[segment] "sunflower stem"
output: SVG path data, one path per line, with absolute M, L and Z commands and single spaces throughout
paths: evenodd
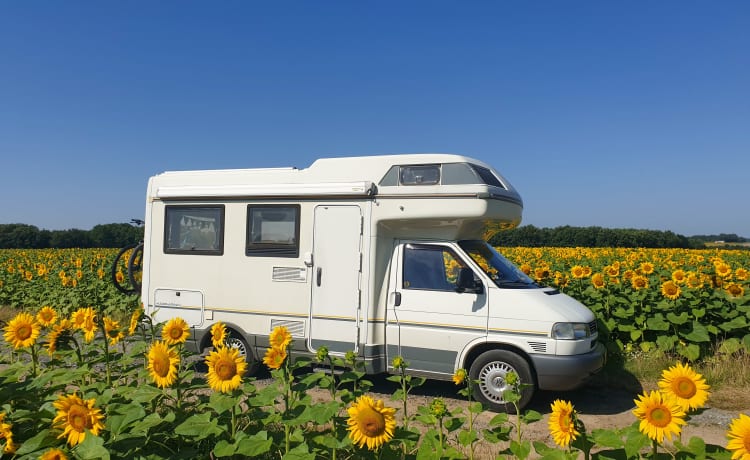
M 652 443 L 653 444 L 652 457 L 653 460 L 656 460 L 657 456 L 658 444 L 656 440 L 653 440 Z
M 106 378 L 107 387 L 111 387 L 111 382 L 110 359 L 109 346 L 107 334 L 103 319 L 102 319 L 100 327 L 102 334 L 104 345 L 105 360 Z
M 38 359 L 36 349 L 36 344 L 32 344 L 31 348 L 32 360 L 32 373 L 33 377 L 37 377 L 37 365 Z

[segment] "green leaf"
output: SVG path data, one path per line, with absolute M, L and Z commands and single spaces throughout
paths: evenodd
M 720 328 L 726 331 L 732 331 L 738 329 L 743 329 L 747 328 L 748 324 L 746 317 L 742 316 L 738 316 L 730 321 L 725 322 L 719 325 Z
M 730 338 L 723 341 L 719 347 L 718 352 L 726 354 L 733 354 L 741 350 L 743 346 L 742 342 L 737 338 Z
M 262 455 L 270 451 L 273 444 L 273 439 L 269 439 L 266 431 L 262 431 L 253 435 L 244 437 L 238 442 L 237 453 L 245 456 L 254 457 Z
M 136 403 L 131 403 L 129 404 L 111 404 L 108 408 L 108 412 L 112 415 L 108 415 L 107 420 L 107 427 L 110 432 L 115 435 L 123 433 L 133 424 L 143 419 L 146 415 L 145 411 L 141 405 Z
M 612 430 L 598 429 L 594 429 L 591 433 L 591 438 L 593 442 L 597 445 L 604 447 L 611 448 L 622 448 L 624 445 L 622 438 L 620 435 Z
M 59 444 L 59 442 L 53 434 L 47 429 L 43 429 L 32 437 L 24 441 L 15 453 L 18 457 L 26 454 L 35 452 L 47 447 L 55 446 Z
M 687 344 L 689 345 L 684 345 L 677 348 L 677 353 L 691 361 L 697 360 L 700 356 L 700 347 L 695 344 Z
M 110 460 L 110 453 L 104 446 L 104 441 L 102 438 L 92 435 L 87 429 L 87 433 L 84 439 L 76 448 L 76 457 L 83 460 Z
M 657 313 L 646 321 L 649 330 L 660 331 L 668 331 L 670 328 L 670 323 L 665 321 L 663 316 L 661 313 Z
M 710 338 L 706 327 L 701 324 L 697 322 L 693 322 L 693 328 L 691 332 L 686 334 L 682 334 L 683 337 L 693 343 L 710 342 Z
M 316 456 L 315 454 L 310 452 L 307 444 L 303 443 L 298 445 L 293 448 L 286 454 L 281 458 L 284 460 L 315 460 Z
M 458 437 L 459 444 L 463 446 L 468 446 L 478 440 L 478 434 L 474 429 L 469 431 L 463 431 L 459 432 Z
M 521 419 L 523 423 L 528 424 L 541 420 L 543 418 L 542 414 L 537 411 L 532 410 L 528 410 L 522 415 Z
M 678 337 L 674 335 L 662 335 L 656 338 L 656 343 L 659 350 L 666 351 L 671 351 L 675 346 L 678 342 Z
M 684 324 L 688 321 L 689 317 L 688 312 L 683 312 L 679 314 L 681 315 L 676 315 L 672 312 L 668 312 L 666 316 L 667 320 L 671 323 L 675 325 L 680 325 Z
M 237 398 L 230 394 L 226 394 L 219 392 L 213 392 L 210 397 L 208 406 L 214 410 L 217 414 L 221 414 L 230 410 L 237 402 Z
M 631 331 L 630 332 L 630 337 L 631 341 L 635 342 L 636 341 L 642 336 L 642 331 L 640 330 L 633 330 Z
M 520 443 L 514 440 L 511 442 L 509 447 L 511 451 L 515 456 L 517 458 L 522 460 L 528 458 L 531 452 L 531 446 L 530 441 L 524 440 Z
M 213 435 L 219 435 L 223 432 L 218 426 L 216 420 L 211 412 L 205 412 L 188 418 L 181 424 L 175 428 L 175 433 L 182 436 L 186 436 L 197 440 L 201 440 Z

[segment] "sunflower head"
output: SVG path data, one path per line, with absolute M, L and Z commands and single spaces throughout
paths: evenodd
M 732 282 L 725 285 L 724 289 L 731 297 L 736 298 L 742 297 L 744 294 L 744 290 L 743 286 L 737 283 Z
M 0 453 L 1 458 L 3 453 L 10 454 L 14 454 L 17 448 L 13 440 L 12 425 L 5 421 L 5 413 L 0 411 L 0 446 L 4 446 Z
M 61 449 L 53 448 L 43 453 L 39 458 L 39 460 L 67 460 L 68 458 L 65 453 Z
M 660 390 L 664 393 L 673 398 L 679 404 L 683 411 L 687 411 L 697 409 L 704 406 L 709 396 L 709 388 L 701 374 L 697 373 L 688 365 L 678 364 L 670 367 L 662 372 L 662 378 L 658 383 Z
M 229 393 L 239 387 L 242 382 L 242 376 L 246 369 L 246 361 L 240 354 L 238 349 L 229 347 L 221 347 L 216 351 L 212 351 L 206 359 L 206 363 L 208 368 L 207 377 L 209 386 L 215 391 L 225 393 Z
M 53 308 L 49 306 L 44 306 L 38 311 L 36 318 L 40 325 L 44 327 L 48 327 L 53 325 L 57 319 L 57 314 Z
M 138 307 L 132 314 L 130 318 L 129 326 L 128 331 L 128 335 L 132 336 L 135 332 L 137 328 L 141 318 L 143 311 L 142 307 Z
M 605 287 L 605 282 L 604 275 L 601 273 L 595 273 L 591 278 L 591 282 L 593 286 L 597 289 L 601 289 Z
M 96 437 L 104 427 L 104 416 L 99 409 L 94 407 L 95 403 L 95 399 L 84 400 L 75 394 L 70 395 L 60 395 L 58 399 L 52 404 L 57 410 L 56 415 L 52 422 L 54 428 L 64 430 L 57 438 L 62 438 L 67 437 L 67 441 L 70 446 L 74 446 L 82 442 L 85 438 L 88 430 Z
M 218 348 L 224 345 L 227 338 L 227 333 L 225 325 L 220 321 L 212 326 L 210 330 L 212 340 L 212 344 L 214 348 Z
M 178 353 L 164 341 L 156 341 L 152 344 L 147 355 L 147 367 L 150 377 L 158 387 L 163 388 L 171 386 L 176 380 L 178 371 L 179 359 Z
M 119 322 L 110 318 L 111 317 L 104 317 L 104 327 L 106 335 L 110 342 L 110 345 L 115 346 L 120 340 L 124 338 L 124 332 L 120 328 Z
M 267 350 L 265 355 L 263 359 L 263 363 L 267 365 L 269 369 L 278 369 L 282 366 L 284 362 L 287 357 L 287 353 L 285 349 L 273 347 L 267 348 Z
M 744 460 L 750 457 L 750 417 L 744 414 L 739 414 L 739 417 L 731 421 L 727 434 L 728 442 L 726 448 L 733 453 L 731 459 L 739 459 Z
M 278 326 L 273 329 L 270 335 L 269 340 L 271 347 L 283 349 L 286 349 L 292 340 L 292 336 L 286 327 L 282 326 Z
M 686 414 L 679 404 L 671 397 L 658 391 L 652 391 L 641 395 L 635 401 L 636 407 L 633 411 L 634 415 L 640 420 L 639 427 L 640 431 L 654 441 L 658 443 L 663 443 L 665 437 L 671 441 L 673 435 L 679 435 L 681 431 L 681 425 L 685 424 L 684 418 Z
M 577 428 L 577 419 L 575 410 L 570 402 L 557 399 L 551 405 L 551 413 L 548 424 L 551 435 L 555 443 L 561 447 L 568 447 L 570 443 L 576 439 L 580 434 Z
M 467 371 L 462 368 L 458 368 L 452 377 L 452 381 L 453 381 L 455 385 L 461 385 L 466 380 L 467 376 Z
M 184 343 L 189 336 L 189 327 L 185 320 L 179 317 L 177 317 L 168 321 L 162 330 L 162 339 L 167 342 L 168 345 L 176 345 Z
M 72 339 L 71 328 L 71 324 L 69 320 L 65 319 L 60 322 L 61 323 L 56 324 L 48 334 L 47 339 L 47 348 L 49 355 L 53 355 L 57 350 L 57 349 L 68 345 L 68 342 Z
M 329 357 L 329 351 L 327 347 L 326 346 L 322 346 L 320 347 L 319 347 L 316 353 L 316 359 L 318 362 L 322 362 L 326 361 Z
M 398 355 L 393 358 L 392 363 L 392 367 L 395 369 L 404 369 L 408 366 L 406 362 L 402 356 Z
M 18 314 L 12 319 L 8 323 L 6 327 L 4 336 L 6 341 L 16 349 L 30 347 L 35 343 L 40 333 L 40 328 L 39 324 L 32 315 L 23 312 Z
M 674 300 L 680 297 L 681 289 L 679 285 L 673 281 L 670 280 L 663 283 L 661 287 L 661 292 L 663 296 L 671 300 Z
M 382 400 L 375 401 L 371 398 L 367 396 L 360 396 L 348 410 L 349 417 L 348 422 L 348 426 L 349 436 L 353 443 L 357 445 L 361 448 L 365 446 L 370 450 L 376 450 L 385 443 L 392 439 L 395 429 L 396 424 L 395 419 L 395 409 L 387 407 L 385 407 Z

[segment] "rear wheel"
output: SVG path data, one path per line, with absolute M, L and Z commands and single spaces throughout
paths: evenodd
M 117 290 L 127 295 L 131 295 L 139 292 L 140 286 L 133 285 L 130 278 L 130 270 L 129 263 L 137 248 L 141 248 L 142 255 L 142 243 L 133 243 L 121 249 L 118 253 L 114 260 L 110 270 L 111 280 Z
M 521 397 L 517 404 L 521 410 L 528 404 L 534 393 L 534 381 L 528 362 L 517 354 L 507 350 L 491 350 L 481 354 L 472 364 L 469 373 L 472 380 L 478 382 L 473 384 L 473 394 L 477 400 L 488 405 L 493 411 L 502 412 L 515 412 L 515 406 L 504 398 L 504 392 L 513 388 L 507 381 L 507 374 L 513 372 L 518 376 L 521 387 Z
M 247 364 L 246 375 L 254 375 L 257 371 L 259 367 L 259 363 L 255 358 L 247 343 L 240 333 L 230 329 L 227 332 L 227 337 L 225 341 L 225 345 L 230 348 L 234 348 L 238 350 L 240 355 L 244 358 Z

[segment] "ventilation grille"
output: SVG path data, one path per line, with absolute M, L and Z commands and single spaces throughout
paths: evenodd
M 297 282 L 306 282 L 306 269 L 302 268 L 292 267 L 273 267 L 272 280 L 284 282 L 288 281 Z
M 596 334 L 598 330 L 597 321 L 595 320 L 589 323 L 590 333 L 592 335 Z
M 542 342 L 528 342 L 529 345 L 535 352 L 540 353 L 546 353 L 546 347 L 547 349 L 546 343 Z
M 297 337 L 304 338 L 305 325 L 303 321 L 295 321 L 281 320 L 271 319 L 271 331 L 275 328 L 281 326 L 285 327 L 293 337 Z

